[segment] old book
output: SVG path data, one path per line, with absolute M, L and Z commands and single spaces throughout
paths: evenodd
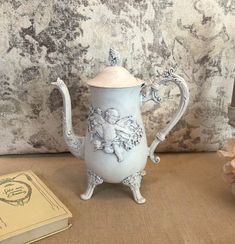
M 12 244 L 31 243 L 40 239 L 51 235 L 57 233 L 70 227 L 69 219 L 73 216 L 70 212 L 52 192 L 48 188 L 32 171 L 24 171 L 6 175 L 0 177 L 0 244 Z

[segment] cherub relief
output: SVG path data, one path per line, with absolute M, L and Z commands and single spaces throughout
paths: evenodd
M 123 155 L 123 148 L 127 151 L 131 149 L 135 146 L 140 143 L 140 139 L 141 139 L 143 135 L 143 131 L 141 127 L 134 121 L 132 116 L 127 116 L 120 119 L 119 113 L 116 109 L 112 108 L 107 109 L 103 112 L 100 108 L 94 109 L 93 107 L 90 111 L 89 118 L 88 130 L 91 136 L 91 141 L 93 142 L 95 150 L 102 150 L 106 153 L 110 154 L 115 153 L 119 163 L 124 160 Z

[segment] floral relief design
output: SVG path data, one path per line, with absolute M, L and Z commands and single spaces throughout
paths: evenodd
M 103 111 L 99 108 L 91 108 L 88 119 L 88 130 L 90 134 L 91 141 L 94 145 L 94 150 L 102 150 L 108 154 L 115 154 L 119 163 L 124 160 L 123 151 L 124 148 L 127 151 L 131 150 L 134 147 L 139 144 L 141 139 L 143 135 L 143 130 L 138 123 L 134 120 L 132 116 L 128 116 L 121 118 L 118 110 L 113 108 L 109 108 Z

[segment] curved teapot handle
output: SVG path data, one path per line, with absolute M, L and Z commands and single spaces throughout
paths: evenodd
M 162 85 L 166 85 L 170 82 L 172 82 L 176 84 L 179 88 L 181 97 L 180 102 L 178 109 L 174 115 L 173 116 L 171 120 L 164 129 L 161 130 L 155 137 L 155 138 L 150 147 L 149 152 L 150 159 L 156 164 L 160 162 L 160 158 L 156 155 L 155 151 L 159 143 L 165 140 L 165 138 L 167 135 L 177 123 L 183 115 L 188 105 L 189 101 L 189 92 L 187 84 L 183 78 L 175 74 L 173 69 L 171 68 L 169 71 L 165 72 L 164 76 L 163 74 L 163 79 L 157 82 L 153 82 L 151 85 L 150 89 L 149 94 L 143 94 L 143 89 L 141 92 L 141 96 L 142 102 L 146 102 L 150 100 L 152 100 L 157 103 L 160 103 L 161 99 L 159 93 L 159 86 Z

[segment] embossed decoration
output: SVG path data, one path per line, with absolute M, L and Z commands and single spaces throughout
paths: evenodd
M 128 116 L 121 118 L 119 113 L 117 109 L 112 108 L 106 109 L 108 110 L 103 111 L 99 108 L 91 108 L 88 119 L 88 130 L 90 133 L 91 141 L 94 145 L 94 150 L 102 150 L 106 153 L 110 154 L 114 153 L 116 155 L 118 162 L 124 161 L 123 153 L 123 149 L 127 151 L 131 150 L 134 147 L 139 144 L 141 139 L 143 135 L 143 130 L 138 123 L 134 120 L 132 116 Z
M 16 177 L 12 178 L 8 178 L 0 181 L 0 202 L 2 202 L 15 206 L 22 206 L 29 202 L 31 197 L 32 190 L 31 186 L 27 183 L 20 180 L 16 180 Z
M 38 190 L 44 197 L 45 199 L 51 207 L 52 209 L 56 211 L 60 209 L 58 204 L 56 204 L 45 194 L 43 192 L 37 184 L 35 180 L 28 174 L 24 173 L 19 173 L 19 174 L 12 178 L 7 178 L 0 180 L 0 204 L 2 203 L 11 205 L 16 207 L 23 206 L 29 203 L 31 199 L 31 197 L 33 193 L 33 188 Z M 0 228 L 1 226 L 1 217 L 0 215 Z
M 103 179 L 99 176 L 95 174 L 92 170 L 88 170 L 87 172 L 88 178 L 88 184 L 92 186 L 95 186 L 103 183 Z
M 141 181 L 143 176 L 142 172 L 138 172 L 126 178 L 122 181 L 123 184 L 129 186 L 130 188 L 136 190 L 134 189 L 139 189 L 141 185 Z

